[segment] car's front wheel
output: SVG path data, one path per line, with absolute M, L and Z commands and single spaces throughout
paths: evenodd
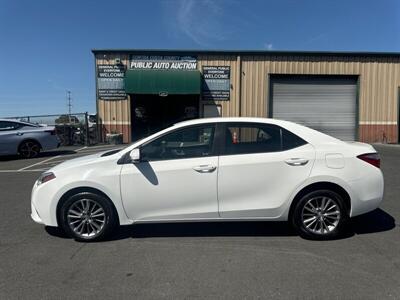
M 68 235 L 79 241 L 96 241 L 106 238 L 113 230 L 117 223 L 117 215 L 114 208 L 108 199 L 99 194 L 88 192 L 81 192 L 69 197 L 62 205 L 60 211 L 60 225 Z
M 304 196 L 296 203 L 292 216 L 292 222 L 295 228 L 302 237 L 313 239 L 331 239 L 336 238 L 342 234 L 348 219 L 348 214 L 342 197 L 336 192 L 328 190 L 319 190 L 310 193 Z

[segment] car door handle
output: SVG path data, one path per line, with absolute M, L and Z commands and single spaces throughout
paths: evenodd
M 17 132 L 16 135 L 18 136 L 22 136 L 24 134 L 20 132 Z
M 307 164 L 309 160 L 304 158 L 292 158 L 285 160 L 286 163 L 291 166 L 302 166 Z
M 200 173 L 208 173 L 213 172 L 216 168 L 216 166 L 208 165 L 202 165 L 198 166 L 192 167 L 194 168 L 192 169 Z

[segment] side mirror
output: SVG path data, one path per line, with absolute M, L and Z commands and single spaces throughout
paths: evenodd
M 136 148 L 132 150 L 129 155 L 130 156 L 131 162 L 136 163 L 140 161 L 140 149 L 138 148 Z

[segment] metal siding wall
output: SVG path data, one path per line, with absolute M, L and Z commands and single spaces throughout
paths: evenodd
M 269 93 L 267 78 L 268 74 L 326 75 L 359 75 L 359 108 L 360 140 L 372 142 L 397 142 L 396 124 L 397 120 L 397 89 L 400 85 L 400 58 L 370 57 L 340 57 L 272 56 L 243 56 L 242 61 L 243 74 L 242 75 L 242 116 L 251 116 L 264 117 L 268 115 L 268 105 L 267 100 Z
M 242 74 L 238 74 L 240 66 L 236 55 L 214 55 L 200 54 L 198 58 L 198 69 L 202 71 L 202 66 L 208 65 L 213 66 L 231 66 L 231 101 L 220 101 L 210 102 L 222 105 L 222 116 L 239 116 L 239 110 L 242 116 L 251 116 L 264 117 L 268 115 L 268 102 L 269 89 L 268 74 L 327 75 L 359 75 L 359 105 L 358 112 L 360 128 L 360 139 L 365 141 L 374 142 L 386 141 L 391 142 L 397 142 L 397 114 L 398 88 L 400 84 L 400 57 L 352 57 L 318 56 L 248 55 L 241 56 L 242 64 Z M 113 104 L 98 100 L 99 116 L 105 124 L 104 128 L 109 132 L 113 128 L 124 132 L 124 141 L 130 141 L 130 100 L 117 101 Z M 128 64 L 128 54 L 110 53 L 105 57 L 97 53 L 96 60 L 97 64 L 113 64 L 116 57 L 121 58 L 124 64 Z M 242 80 L 241 95 L 241 110 L 239 106 L 239 84 Z M 202 104 L 211 103 L 201 101 L 200 112 L 202 114 Z M 126 138 L 125 132 L 129 132 Z M 119 123 L 120 127 L 115 126 Z

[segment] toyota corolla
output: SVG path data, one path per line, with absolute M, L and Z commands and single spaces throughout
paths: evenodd
M 66 161 L 43 173 L 34 185 L 31 200 L 32 217 L 34 221 L 49 226 L 60 226 L 69 236 L 81 241 L 100 240 L 111 234 L 116 226 L 139 223 L 162 222 L 269 220 L 274 221 L 290 221 L 301 236 L 314 239 L 329 239 L 337 237 L 343 232 L 350 218 L 376 209 L 382 200 L 384 185 L 379 155 L 371 145 L 355 142 L 345 142 L 309 128 L 291 122 L 260 118 L 216 118 L 212 119 L 200 119 L 182 122 L 134 143 L 122 150 L 107 152 Z

